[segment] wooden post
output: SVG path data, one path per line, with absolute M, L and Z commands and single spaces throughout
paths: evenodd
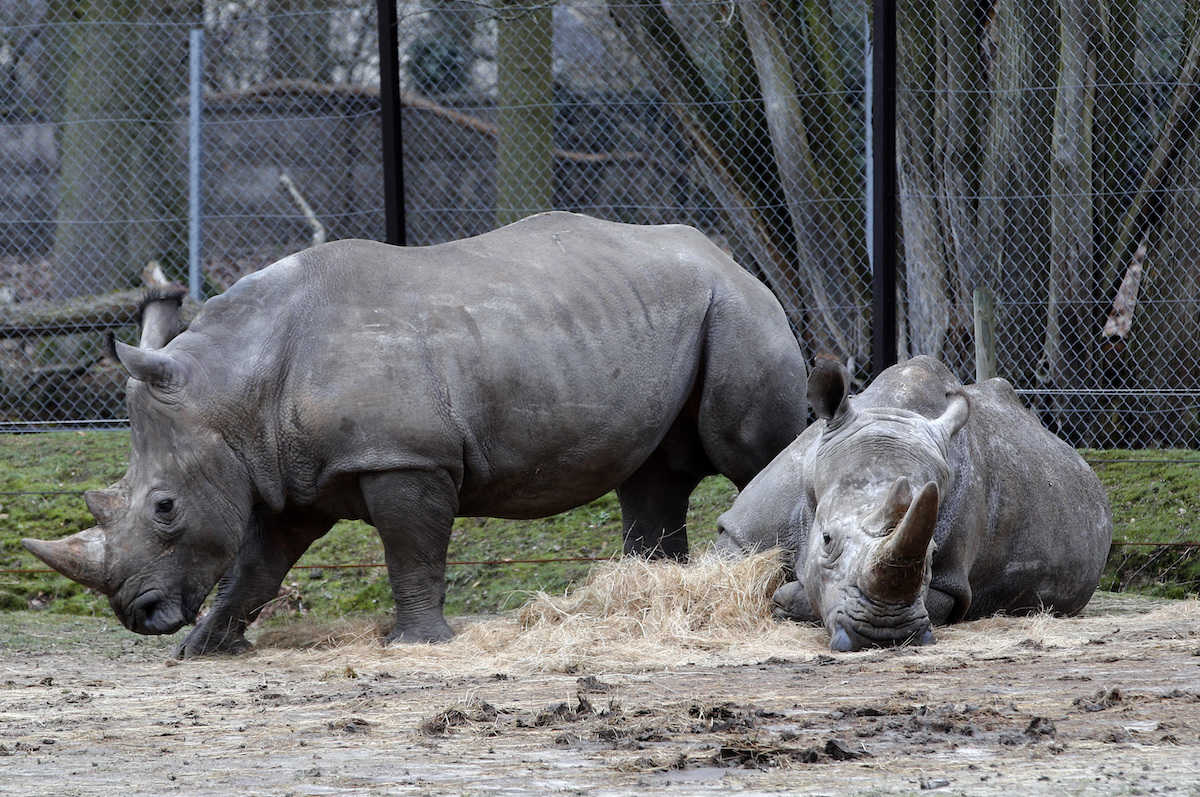
M 975 365 L 977 384 L 996 376 L 996 358 L 994 332 L 994 299 L 990 288 L 982 286 L 976 288 L 973 295 L 974 317 Z

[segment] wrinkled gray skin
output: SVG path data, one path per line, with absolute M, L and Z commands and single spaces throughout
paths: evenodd
M 777 614 L 825 624 L 835 651 L 933 641 L 931 626 L 991 615 L 1048 610 L 1070 616 L 1084 607 L 1097 585 L 1111 543 L 1112 521 L 1106 494 L 1097 477 L 1073 448 L 1044 429 L 1003 378 L 965 387 L 939 362 L 924 355 L 887 369 L 860 394 L 849 399 L 846 369 L 830 361 L 819 361 L 810 375 L 808 397 L 818 418 L 740 493 L 731 509 L 720 518 L 718 545 L 729 552 L 783 545 L 793 551 L 795 580 L 782 586 L 775 596 Z
M 769 291 L 693 228 L 622 225 L 564 213 L 549 212 L 471 239 L 422 248 L 399 248 L 361 240 L 330 243 L 290 256 L 246 278 L 207 303 L 188 329 L 176 336 L 169 301 L 147 306 L 141 346 L 116 346 L 127 371 L 132 450 L 128 471 L 118 483 L 85 499 L 100 525 L 59 542 L 25 541 L 30 550 L 66 575 L 104 592 L 122 623 L 141 634 L 169 633 L 194 620 L 206 596 L 220 579 L 215 603 L 182 645 L 181 656 L 245 649 L 244 631 L 303 552 L 339 518 L 361 518 L 378 528 L 397 611 L 389 640 L 437 641 L 452 635 L 443 617 L 447 544 L 455 515 L 531 518 L 565 511 L 616 487 L 622 508 L 626 552 L 685 558 L 687 496 L 702 477 L 719 472 L 743 486 L 802 430 L 805 419 L 803 359 L 780 306 Z

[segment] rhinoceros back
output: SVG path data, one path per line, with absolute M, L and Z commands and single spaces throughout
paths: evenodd
M 572 214 L 549 212 L 474 238 L 427 247 L 398 248 L 367 241 L 338 241 L 294 255 L 242 280 L 210 303 L 177 343 L 225 374 L 220 381 L 230 395 L 257 396 L 288 460 L 280 468 L 289 493 L 312 497 L 341 473 L 400 468 L 445 468 L 460 485 L 463 513 L 532 516 L 558 511 L 598 496 L 632 472 L 661 441 L 695 389 L 715 328 L 731 330 L 722 345 L 747 351 L 743 373 L 725 373 L 731 383 L 760 383 L 772 359 L 782 362 L 788 385 L 766 384 L 773 393 L 802 392 L 803 368 L 781 308 L 768 291 L 694 229 L 676 226 L 648 227 L 610 223 Z
M 1099 581 L 1111 543 L 1112 529 L 1111 509 L 1102 483 L 1076 450 L 1043 427 L 1035 415 L 1025 407 L 1009 383 L 1001 378 L 966 388 L 978 416 L 972 420 L 970 444 L 976 448 L 978 478 L 987 481 L 988 511 L 986 540 L 982 540 L 970 573 L 974 594 L 969 617 L 982 617 L 1001 609 L 1011 611 L 1043 608 L 1063 614 L 1075 614 L 1088 602 Z

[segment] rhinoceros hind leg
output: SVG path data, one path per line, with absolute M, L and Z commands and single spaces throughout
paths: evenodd
M 659 445 L 639 468 L 616 489 L 622 512 L 623 546 L 625 555 L 639 555 L 650 559 L 664 558 L 685 562 L 688 556 L 686 517 L 690 494 L 704 476 L 716 473 L 706 455 L 698 433 L 694 413 L 699 393 L 694 394 Z
M 457 508 L 457 492 L 451 476 L 443 471 L 405 470 L 364 475 L 360 479 L 360 488 L 368 509 L 369 520 L 377 529 L 383 544 L 390 583 L 395 604 L 395 625 L 385 642 L 436 642 L 448 640 L 453 634 L 443 615 L 446 559 L 453 521 Z
M 247 532 L 234 563 L 221 580 L 211 609 L 175 650 L 176 658 L 187 658 L 215 654 L 238 654 L 252 648 L 243 633 L 269 602 L 278 596 L 280 585 L 289 570 L 312 543 L 328 531 L 334 521 L 306 511 L 286 512 L 276 515 L 262 515 Z
M 622 510 L 623 546 L 625 555 L 638 555 L 653 559 L 662 558 L 685 561 L 688 555 L 686 517 L 690 493 L 703 477 L 702 473 L 675 469 L 660 449 L 616 490 Z

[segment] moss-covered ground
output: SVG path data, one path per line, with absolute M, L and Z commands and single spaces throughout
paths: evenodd
M 619 551 L 619 506 L 610 493 L 585 506 L 557 516 L 529 521 L 463 517 L 457 521 L 449 555 L 454 564 L 448 570 L 447 613 L 468 614 L 500 610 L 518 605 L 531 590 L 561 591 L 587 573 L 589 561 L 524 564 L 481 564 L 493 560 L 615 556 Z M 107 485 L 123 475 L 128 449 L 127 431 L 69 431 L 28 435 L 0 435 L 0 570 L 41 570 L 42 564 L 20 547 L 20 537 L 57 538 L 93 523 L 79 492 Z M 1084 452 L 1109 490 L 1115 521 L 1115 539 L 1124 542 L 1200 542 L 1200 451 L 1092 451 Z M 387 611 L 391 603 L 383 567 L 316 568 L 312 565 L 362 565 L 382 562 L 382 549 L 374 530 L 362 523 L 344 522 L 315 544 L 288 576 L 280 608 L 286 613 L 332 614 Z M 1174 598 L 1200 590 L 1200 549 L 1115 545 L 1102 584 L 1106 590 L 1135 588 Z M 110 616 L 106 600 L 53 573 L 0 572 L 0 611 L 34 607 L 57 613 Z M 694 548 L 713 538 L 716 518 L 734 500 L 734 487 L 721 477 L 704 481 L 692 496 L 688 527 Z

